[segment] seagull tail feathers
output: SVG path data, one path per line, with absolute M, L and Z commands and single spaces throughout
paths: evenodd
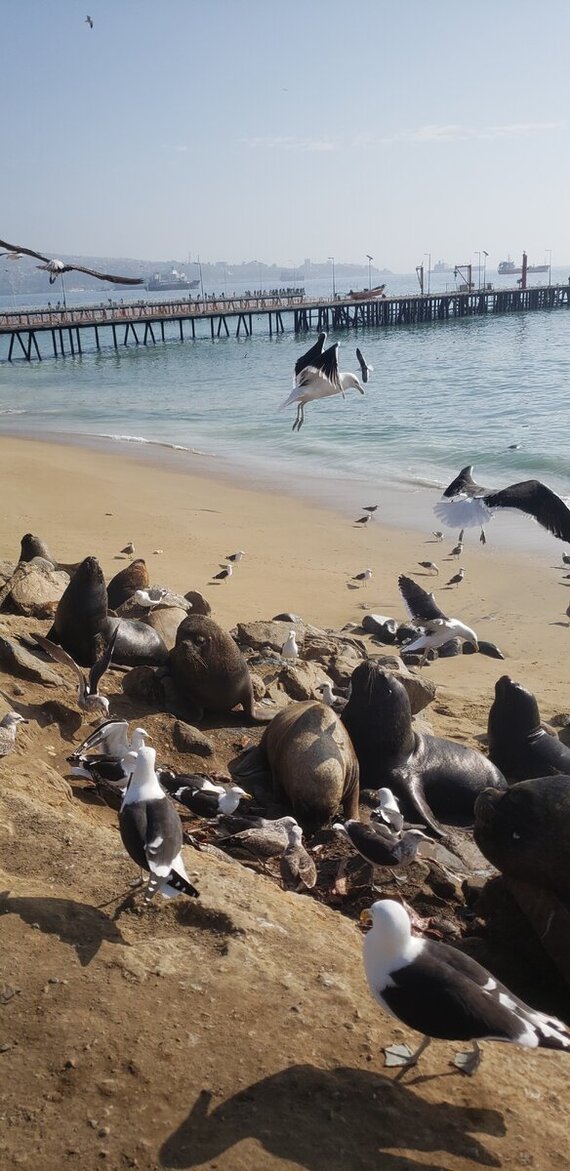
M 172 868 L 169 874 L 166 882 L 160 891 L 164 897 L 175 897 L 179 894 L 185 894 L 191 897 L 199 897 L 199 892 L 186 877 L 183 877 Z

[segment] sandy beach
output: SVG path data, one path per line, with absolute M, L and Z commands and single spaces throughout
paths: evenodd
M 474 628 L 480 637 L 498 644 L 505 655 L 505 664 L 479 655 L 447 659 L 426 667 L 446 701 L 434 720 L 439 730 L 469 738 L 484 732 L 495 681 L 505 671 L 536 693 L 544 719 L 568 709 L 570 674 L 566 645 L 570 636 L 565 615 L 570 596 L 561 568 L 562 543 L 551 538 L 543 551 L 524 553 L 502 550 L 504 517 L 492 524 L 487 547 L 479 545 L 477 529 L 468 534 L 461 561 L 467 575 L 459 589 L 441 589 L 458 568 L 458 559 L 448 559 L 455 535 L 438 545 L 428 532 L 395 528 L 377 521 L 356 527 L 346 515 L 247 482 L 205 475 L 199 460 L 188 459 L 186 471 L 179 459 L 158 462 L 63 444 L 2 437 L 0 441 L 0 478 L 4 514 L 1 555 L 16 558 L 22 533 L 30 531 L 43 537 L 58 560 L 71 562 L 96 553 L 108 578 L 126 562 L 119 552 L 132 539 L 138 556 L 146 558 L 152 582 L 181 591 L 196 589 L 206 593 L 216 619 L 229 630 L 237 620 L 269 618 L 283 610 L 293 611 L 317 626 L 334 627 L 361 620 L 364 608 L 403 619 L 405 615 L 397 584 L 398 573 L 414 574 L 424 587 L 435 590 L 441 608 Z M 209 584 L 226 556 L 240 548 L 247 554 L 228 583 Z M 362 588 L 349 588 L 350 577 L 368 566 L 373 569 L 374 579 Z M 440 567 L 439 578 L 424 574 L 417 561 L 434 559 Z M 532 531 L 533 521 L 515 518 Z

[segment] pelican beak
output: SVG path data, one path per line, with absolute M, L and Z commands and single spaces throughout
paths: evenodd
M 366 908 L 361 911 L 359 918 L 359 924 L 362 930 L 363 929 L 371 926 L 373 922 L 373 918 L 370 910 Z

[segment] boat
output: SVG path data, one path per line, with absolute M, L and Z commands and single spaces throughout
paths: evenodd
M 452 267 L 448 263 L 442 260 L 438 260 L 434 265 L 432 269 L 433 273 L 437 273 L 452 272 Z
M 499 263 L 497 271 L 499 275 L 517 275 L 522 274 L 522 266 L 518 266 L 513 262 L 510 257 L 505 261 Z M 527 265 L 527 272 L 528 274 L 549 272 L 549 264 L 543 264 L 541 265 Z
M 146 291 L 177 291 L 195 289 L 199 287 L 200 282 L 198 279 L 190 281 L 184 272 L 180 272 L 174 268 L 170 272 L 164 273 L 155 272 L 145 285 Z

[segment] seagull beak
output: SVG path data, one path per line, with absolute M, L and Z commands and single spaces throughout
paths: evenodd
M 473 644 L 474 647 L 476 652 L 479 652 L 480 649 L 477 641 L 476 640 Z
M 253 801 L 253 796 L 247 792 L 243 792 L 242 797 L 241 795 L 241 800 L 249 801 Z

